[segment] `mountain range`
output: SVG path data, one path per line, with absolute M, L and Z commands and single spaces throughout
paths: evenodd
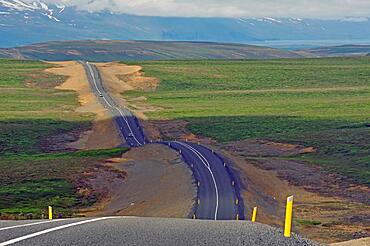
M 323 20 L 292 18 L 274 18 L 270 17 L 260 18 L 193 18 L 171 17 L 138 16 L 106 11 L 94 12 L 83 11 L 73 7 L 46 4 L 40 0 L 32 3 L 27 3 L 20 0 L 0 0 L 0 47 L 12 47 L 47 41 L 62 40 L 146 40 L 179 41 L 204 41 L 238 43 L 245 43 L 261 41 L 280 40 L 370 40 L 370 22 L 368 18 L 347 18 L 339 20 Z

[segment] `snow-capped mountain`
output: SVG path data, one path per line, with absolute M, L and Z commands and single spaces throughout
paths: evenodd
M 353 18 L 349 17 L 342 20 L 320 20 L 293 18 L 275 18 L 271 17 L 259 18 L 191 18 L 169 17 L 157 17 L 139 16 L 115 13 L 107 11 L 95 12 L 80 11 L 74 7 L 52 5 L 48 5 L 40 0 L 36 0 L 30 4 L 19 0 L 0 0 L 0 47 L 10 47 L 39 42 L 55 40 L 105 39 L 167 40 L 205 41 L 243 43 L 271 40 L 344 40 L 363 39 L 370 40 L 370 21 L 366 18 Z
M 60 13 L 64 10 L 65 6 L 53 6 L 53 8 L 49 8 L 49 6 L 45 3 L 41 1 L 35 1 L 30 4 L 19 0 L 0 0 L 0 7 L 3 11 L 0 12 L 0 15 L 21 14 L 26 20 L 35 15 L 41 14 L 51 20 L 59 22 L 60 20 L 53 15 L 56 10 L 59 14 Z

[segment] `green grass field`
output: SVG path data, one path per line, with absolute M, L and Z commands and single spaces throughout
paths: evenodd
M 212 138 L 223 143 L 248 139 L 262 139 L 313 146 L 317 149 L 316 153 L 295 157 L 343 174 L 361 183 L 370 184 L 370 98 L 370 58 L 331 58 L 329 59 L 289 59 L 258 61 L 166 61 L 140 62 L 146 76 L 152 76 L 161 79 L 160 87 L 154 92 L 133 91 L 124 95 L 129 99 L 143 95 L 148 98 L 147 103 L 161 107 L 161 111 L 148 114 L 151 119 L 183 119 L 189 122 L 188 128 L 194 133 Z
M 78 195 L 74 183 L 79 175 L 85 170 L 94 166 L 108 157 L 118 156 L 125 150 L 121 149 L 88 151 L 64 153 L 50 152 L 47 139 L 51 136 L 67 133 L 72 130 L 80 131 L 89 128 L 93 115 L 75 113 L 74 109 L 79 105 L 74 92 L 57 90 L 53 88 L 64 81 L 64 77 L 43 73 L 42 71 L 51 66 L 44 63 L 34 61 L 0 60 L 0 120 L 0 215 L 5 216 L 24 218 L 24 214 L 31 213 L 35 219 L 46 211 L 46 205 L 54 205 L 56 213 L 66 216 L 73 214 L 76 208 L 92 204 L 96 199 L 97 193 L 88 198 Z

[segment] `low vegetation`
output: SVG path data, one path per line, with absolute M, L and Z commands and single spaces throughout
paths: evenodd
M 46 205 L 53 205 L 57 214 L 63 216 L 73 215 L 75 208 L 91 205 L 96 199 L 97 193 L 86 196 L 77 193 L 77 181 L 82 172 L 92 168 L 106 158 L 120 155 L 125 149 L 83 151 L 78 152 L 54 149 L 54 144 L 51 139 L 56 136 L 68 136 L 73 139 L 71 132 L 77 133 L 90 127 L 92 116 L 73 112 L 78 105 L 75 93 L 70 91 L 61 91 L 53 88 L 64 81 L 64 77 L 44 73 L 43 70 L 51 66 L 44 63 L 34 61 L 0 60 L 0 102 L 1 106 L 0 113 L 0 214 L 2 218 L 24 218 L 28 216 L 35 218 L 41 217 L 46 210 Z
M 297 222 L 299 225 L 310 226 L 317 226 L 323 224 L 319 221 L 311 220 L 297 220 Z
M 197 134 L 209 137 L 223 143 L 227 143 L 240 140 L 257 139 L 296 144 L 313 147 L 317 150 L 313 153 L 290 157 L 294 159 L 305 160 L 311 163 L 342 174 L 360 183 L 370 184 L 370 118 L 370 58 L 357 58 L 293 59 L 258 61 L 253 60 L 239 61 L 162 61 L 140 62 L 146 75 L 162 79 L 159 88 L 154 92 L 133 91 L 124 95 L 129 99 L 144 95 L 147 99 L 147 103 L 161 107 L 161 111 L 148 114 L 153 119 L 182 119 L 189 122 L 188 129 Z

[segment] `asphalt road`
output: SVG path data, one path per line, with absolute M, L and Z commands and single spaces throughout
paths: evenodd
M 282 231 L 275 228 L 260 224 L 246 221 L 213 221 L 182 219 L 134 218 L 136 217 L 103 217 L 101 218 L 77 219 L 55 220 L 51 222 L 47 221 L 20 221 L 16 222 L 4 221 L 0 221 L 0 246 L 13 245 L 46 245 L 50 246 L 57 245 L 74 245 L 78 246 L 83 245 L 97 245 L 101 246 L 108 245 L 175 245 L 179 246 L 186 245 L 210 245 L 214 246 L 223 245 L 246 245 L 250 246 L 279 245 L 285 246 L 296 245 L 320 245 L 296 235 L 291 238 L 284 238 Z
M 181 153 L 184 160 L 189 166 L 193 172 L 195 182 L 198 187 L 198 196 L 195 202 L 194 217 L 200 219 L 227 220 L 244 219 L 243 201 L 240 196 L 238 184 L 224 159 L 218 154 L 204 146 L 189 142 L 173 141 L 163 141 L 155 143 L 165 144 Z M 146 137 L 136 117 L 128 110 L 124 108 L 120 108 L 117 104 L 104 88 L 104 84 L 100 74 L 96 66 L 88 62 L 82 62 L 85 68 L 92 90 L 97 96 L 104 107 L 112 113 L 123 138 L 130 147 L 139 147 L 153 142 Z
M 210 220 L 143 218 L 127 217 L 80 218 L 59 220 L 7 221 L 0 221 L 0 246 L 13 245 L 77 245 L 103 246 L 108 245 L 175 245 L 179 246 L 186 245 L 210 245 L 214 246 L 235 245 L 262 246 L 267 245 L 287 246 L 294 245 L 320 245 L 294 234 L 289 238 L 285 238 L 282 231 L 269 226 L 242 220 L 238 221 L 234 220 L 236 216 L 241 211 L 242 205 L 240 200 L 237 206 L 236 201 L 238 194 L 237 184 L 233 184 L 233 176 L 227 165 L 225 167 L 223 158 L 206 147 L 188 142 L 170 141 L 158 143 L 167 145 L 180 152 L 182 156 L 193 172 L 196 182 L 200 182 L 198 190 L 199 203 L 195 212 L 197 218 Z M 88 63 L 83 63 L 94 91 L 104 106 L 114 115 L 118 128 L 130 147 L 137 147 L 152 143 L 145 137 L 138 121 L 129 111 L 119 108 L 112 99 L 105 91 L 98 71 L 95 66 Z

